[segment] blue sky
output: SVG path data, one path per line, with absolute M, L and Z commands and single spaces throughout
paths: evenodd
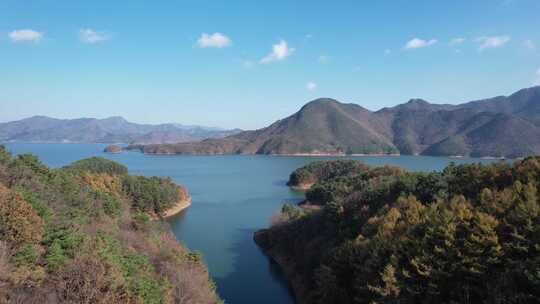
M 322 96 L 359 104 L 372 110 L 405 102 L 410 98 L 419 97 L 437 103 L 457 103 L 474 99 L 509 94 L 518 89 L 540 83 L 540 0 L 412 1 L 408 0 L 376 1 L 308 1 L 300 0 L 250 1 L 244 0 L 134 1 L 40 1 L 0 0 L 0 121 L 14 120 L 38 114 L 62 118 L 123 116 L 131 121 L 149 123 L 174 122 L 249 129 L 262 127 L 296 111 L 308 101 Z

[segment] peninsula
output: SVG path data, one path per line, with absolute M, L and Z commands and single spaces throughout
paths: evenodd
M 442 172 L 416 173 L 390 166 L 371 167 L 356 161 L 334 161 L 313 163 L 292 173 L 289 184 L 293 186 L 313 184 L 306 193 L 306 204 L 319 208 L 300 208 L 287 204 L 272 219 L 270 228 L 257 231 L 254 235 L 254 240 L 268 256 L 280 265 L 288 279 L 299 304 L 358 303 L 503 303 L 508 299 L 522 299 L 530 303 L 539 301 L 537 273 L 540 265 L 538 259 L 540 223 L 540 202 L 537 197 L 540 184 L 540 157 L 530 157 L 514 162 L 498 162 L 490 164 L 449 165 Z
M 18 302 L 23 303 L 49 302 L 54 303 L 181 303 L 187 299 L 189 303 L 221 303 L 201 257 L 178 243 L 164 221 L 160 219 L 177 213 L 189 205 L 190 199 L 185 188 L 175 184 L 168 178 L 135 176 L 127 175 L 127 167 L 106 159 L 95 157 L 78 161 L 63 168 L 51 169 L 44 165 L 34 156 L 25 154 L 13 157 L 0 145 L 0 251 L 0 303 Z

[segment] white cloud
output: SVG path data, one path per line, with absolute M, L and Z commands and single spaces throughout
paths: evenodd
M 540 66 L 536 72 L 536 78 L 534 82 L 534 85 L 539 85 L 540 87 Z
M 392 51 L 389 49 L 385 49 L 384 52 L 385 55 L 390 55 Z
M 305 37 L 306 40 L 313 38 L 313 35 L 311 34 L 306 34 Z
M 493 48 L 498 48 L 502 47 L 510 41 L 511 37 L 505 35 L 503 36 L 502 36 L 480 37 L 475 40 L 480 44 L 479 46 L 479 50 L 482 51 L 486 49 Z
M 88 29 L 83 29 L 79 30 L 79 38 L 81 42 L 89 44 L 93 44 L 102 42 L 106 41 L 110 39 L 110 35 L 106 33 L 102 32 L 98 32 L 92 29 L 86 28 Z
M 294 53 L 295 49 L 293 48 L 289 48 L 286 41 L 282 40 L 278 43 L 272 46 L 272 52 L 260 60 L 261 65 L 262 64 L 266 64 L 278 61 L 281 61 L 285 59 Z
M 317 88 L 317 84 L 313 82 L 308 82 L 306 85 L 306 89 L 309 91 L 315 91 Z
M 461 44 L 465 42 L 466 40 L 467 39 L 460 37 L 455 38 L 451 39 L 449 44 L 452 46 L 460 45 Z
M 436 39 L 425 40 L 417 38 L 412 38 L 414 39 L 409 40 L 404 47 L 406 49 L 414 49 L 426 47 L 430 46 L 438 42 L 437 41 Z
M 29 29 L 23 29 L 19 30 L 15 30 L 9 33 L 8 36 L 13 42 L 32 42 L 36 43 L 40 41 L 43 37 L 43 33 L 39 32 Z
M 210 35 L 206 33 L 203 33 L 199 39 L 197 41 L 197 45 L 201 48 L 207 48 L 211 47 L 216 48 L 222 48 L 230 46 L 232 43 L 231 39 L 225 35 L 218 32 L 217 32 Z
M 535 50 L 536 48 L 536 47 L 535 43 L 531 40 L 526 40 L 523 42 L 523 46 L 527 49 L 531 50 Z

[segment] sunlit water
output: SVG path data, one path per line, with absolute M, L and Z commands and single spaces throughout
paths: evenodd
M 12 153 L 34 153 L 48 166 L 57 167 L 66 165 L 76 160 L 92 156 L 102 156 L 119 162 L 127 166 L 131 174 L 146 175 L 169 176 L 176 182 L 187 187 L 193 202 L 190 208 L 177 216 L 170 219 L 170 224 L 176 237 L 190 248 L 201 252 L 217 285 L 220 296 L 228 303 L 237 304 L 266 303 L 270 304 L 294 302 L 287 286 L 278 268 L 266 258 L 253 241 L 253 233 L 258 229 L 266 227 L 270 216 L 278 210 L 284 202 L 298 202 L 301 198 L 301 194 L 291 191 L 286 185 L 287 178 L 294 169 L 315 160 L 332 159 L 328 157 L 282 157 L 260 156 L 154 156 L 133 152 L 118 154 L 106 154 L 102 152 L 105 145 L 97 144 L 31 144 L 11 143 L 6 145 Z M 392 156 L 388 157 L 352 157 L 373 165 L 393 164 L 411 170 L 429 171 L 443 169 L 451 160 L 457 163 L 474 162 L 489 162 L 489 160 L 464 158 L 456 159 L 437 157 L 407 156 Z

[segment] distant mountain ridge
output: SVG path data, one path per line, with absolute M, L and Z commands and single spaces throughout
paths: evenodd
M 185 126 L 171 123 L 154 125 L 132 123 L 119 116 L 102 119 L 90 118 L 66 119 L 58 119 L 45 116 L 34 116 L 24 119 L 0 124 L 0 141 L 7 142 L 65 142 L 106 143 L 120 143 L 147 144 L 189 142 L 212 138 L 222 138 L 240 132 L 240 129 L 224 130 L 218 128 L 197 126 Z
M 329 98 L 316 99 L 303 106 L 298 112 L 267 127 L 258 130 L 241 132 L 221 139 L 209 139 L 198 142 L 174 144 L 132 146 L 131 149 L 139 149 L 146 153 L 175 154 L 287 154 L 291 155 L 314 154 L 330 154 L 334 155 L 355 154 L 409 154 L 490 157 L 519 157 L 536 154 L 540 154 L 540 86 L 520 90 L 509 96 L 502 96 L 455 105 L 447 104 L 433 104 L 421 99 L 412 99 L 406 103 L 376 111 L 370 111 L 356 104 L 345 104 Z

